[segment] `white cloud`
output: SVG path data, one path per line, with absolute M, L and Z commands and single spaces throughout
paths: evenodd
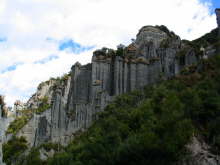
M 0 36 L 7 37 L 7 42 L 1 43 L 0 42 L 0 93 L 5 94 L 7 103 L 11 105 L 15 99 L 19 99 L 26 100 L 35 90 L 39 82 L 46 80 L 50 77 L 55 77 L 69 71 L 72 64 L 79 61 L 85 64 L 91 60 L 92 52 L 88 51 L 77 55 L 58 50 L 59 42 L 64 39 L 72 39 L 82 45 L 89 46 L 95 46 L 98 48 L 104 46 L 114 47 L 120 43 L 128 44 L 131 38 L 134 38 L 140 28 L 145 25 L 165 25 L 183 38 L 191 40 L 200 36 L 216 27 L 216 20 L 215 15 L 212 15 L 210 11 L 211 7 L 209 3 L 202 3 L 198 0 L 110 0 L 22 0 L 0 0 Z M 57 55 L 59 58 L 44 64 L 33 63 L 52 55 Z M 4 70 L 8 67 L 18 63 L 23 65 L 18 65 L 15 71 L 1 73 Z M 47 38 L 53 38 L 53 42 L 48 41 Z

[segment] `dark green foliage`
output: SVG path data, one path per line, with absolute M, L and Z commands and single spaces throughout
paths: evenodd
M 108 48 L 104 47 L 101 49 L 99 49 L 95 51 L 94 52 L 93 54 L 97 56 L 103 56 L 110 57 L 115 56 L 115 50 Z
M 171 38 L 176 36 L 174 32 L 170 31 L 166 26 L 162 25 L 158 26 L 154 26 L 164 32 L 170 37 L 171 37 Z
M 48 97 L 45 97 L 39 100 L 40 103 L 37 109 L 34 110 L 34 111 L 36 114 L 40 114 L 47 110 L 51 107 L 49 103 L 48 105 Z
M 58 151 L 61 146 L 57 145 L 59 144 L 53 143 L 46 143 L 42 144 L 39 148 L 43 148 L 47 151 L 49 151 L 53 149 L 53 150 Z
M 160 43 L 160 48 L 168 48 L 170 43 L 171 42 L 169 38 L 162 40 L 161 45 Z
M 178 53 L 177 51 L 176 57 L 179 58 L 184 57 L 186 55 L 190 48 L 188 47 L 181 49 Z
M 40 114 L 44 112 L 45 111 L 50 108 L 50 105 L 48 103 L 48 98 L 46 97 L 43 98 L 39 100 L 40 103 L 37 109 L 33 110 L 24 109 L 24 110 L 19 111 L 19 116 L 17 117 L 16 118 L 13 122 L 11 122 L 6 132 L 6 134 L 12 134 L 16 135 L 17 132 L 24 127 L 33 116 L 33 113 Z
M 116 51 L 116 56 L 118 56 L 123 57 L 124 55 L 124 49 L 122 48 L 118 48 Z
M 14 135 L 22 128 L 23 128 L 32 117 L 33 116 L 33 112 L 30 110 L 22 110 L 20 111 L 21 115 L 18 117 L 12 122 L 10 124 L 6 132 L 6 134 L 14 134 Z
M 22 155 L 24 156 L 19 157 L 19 159 L 16 164 L 19 165 L 26 165 L 24 164 L 29 165 L 27 164 L 34 165 L 43 165 L 43 162 L 40 158 L 40 153 L 38 148 L 33 148 L 28 155 L 29 156 Z
M 211 45 L 215 47 L 218 46 L 219 46 L 218 30 L 218 28 L 215 29 L 208 33 L 198 39 L 194 40 L 190 42 L 184 42 L 189 44 L 187 45 L 189 45 L 193 48 L 197 55 L 202 55 L 202 52 L 200 50 L 201 47 L 205 48 Z
M 203 45 L 203 47 L 205 47 L 211 44 L 214 44 L 218 42 L 218 36 L 217 38 L 218 34 L 218 28 L 215 29 L 211 31 L 212 32 L 206 34 L 200 38 L 192 41 L 193 43 L 194 44 Z
M 3 161 L 8 165 L 12 164 L 12 162 L 16 162 L 21 155 L 25 153 L 24 152 L 27 148 L 27 142 L 25 138 L 23 137 L 18 138 L 14 136 L 13 138 L 6 143 L 3 144 Z
M 51 152 L 49 151 L 53 150 L 57 152 L 63 148 L 61 147 L 57 144 L 53 143 L 46 143 L 44 144 L 43 144 L 36 148 L 33 148 L 31 149 L 29 154 L 28 155 L 24 155 L 19 158 L 19 162 L 18 160 L 17 163 L 19 165 L 44 165 L 44 164 L 46 165 L 46 162 L 40 159 L 40 149 L 43 149 L 47 151 L 47 152 Z
M 62 75 L 64 76 L 58 77 L 55 79 L 58 83 L 66 82 L 70 76 L 70 73 L 66 74 Z
M 183 45 L 186 45 L 177 53 L 177 57 L 180 57 L 185 56 L 187 51 L 193 50 L 195 52 L 196 56 L 201 56 L 203 55 L 203 51 L 201 51 L 201 47 L 206 48 L 210 46 L 215 47 L 213 48 L 218 48 L 220 45 L 218 34 L 218 28 L 214 29 L 210 32 L 195 40 L 191 41 L 186 40 L 182 40 Z
M 183 157 L 186 153 L 184 146 L 189 142 L 192 135 L 200 134 L 210 145 L 214 146 L 212 151 L 219 154 L 220 148 L 220 131 L 218 127 L 220 124 L 220 86 L 219 82 L 220 78 L 220 57 L 218 56 L 208 61 L 204 61 L 199 65 L 203 65 L 203 72 L 196 73 L 196 66 L 189 67 L 189 73 L 182 75 L 175 79 L 164 82 L 159 85 L 148 87 L 141 91 L 137 91 L 117 97 L 114 102 L 106 107 L 105 111 L 99 114 L 99 119 L 88 131 L 77 138 L 66 148 L 64 152 L 56 154 L 54 158 L 49 160 L 48 164 L 58 165 L 83 164 L 99 165 L 104 164 L 108 165 L 127 164 L 152 164 L 157 165 L 161 164 L 166 165 L 174 164 Z M 195 72 L 200 78 L 193 81 L 187 82 L 194 76 Z

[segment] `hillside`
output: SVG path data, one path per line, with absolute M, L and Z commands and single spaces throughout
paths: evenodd
M 135 40 L 129 46 L 119 45 L 117 50 L 103 48 L 94 52 L 92 62 L 86 65 L 82 65 L 77 62 L 71 69 L 70 73 L 60 78 L 53 78 L 40 84 L 36 93 L 30 98 L 26 104 L 17 104 L 17 117 L 9 126 L 7 132 L 7 141 L 3 146 L 3 160 L 8 164 L 49 164 L 53 165 L 74 164 L 152 164 L 209 165 L 219 165 L 220 135 L 218 127 L 220 123 L 220 93 L 219 78 L 220 74 L 219 37 L 219 28 L 215 29 L 209 33 L 194 41 L 181 40 L 179 36 L 163 26 L 145 26 L 140 29 Z
M 208 60 L 204 60 L 197 66 L 189 67 L 179 76 L 172 80 L 167 81 L 160 84 L 147 87 L 140 91 L 139 90 L 117 97 L 114 102 L 106 107 L 105 111 L 99 114 L 99 120 L 95 122 L 93 126 L 85 133 L 75 139 L 62 153 L 58 154 L 52 159 L 48 161 L 51 165 L 82 164 L 92 164 L 96 165 L 101 164 L 152 164 L 156 165 L 163 164 L 172 164 L 190 159 L 198 164 L 202 164 L 206 161 L 215 164 L 219 164 L 219 159 L 216 155 L 220 155 L 220 132 L 219 128 L 220 122 L 220 87 L 219 83 L 220 71 L 220 55 Z M 203 148 L 195 153 L 195 155 L 189 155 L 194 148 L 190 148 L 197 139 L 201 147 L 205 141 L 211 148 Z M 32 164 L 32 158 L 27 156 L 26 160 Z M 188 144 L 189 146 L 188 151 L 186 145 Z
M 177 76 L 176 78 L 146 87 L 142 90 L 137 90 L 130 93 L 119 96 L 110 104 L 106 107 L 104 112 L 99 113 L 99 118 L 87 132 L 78 135 L 67 147 L 60 149 L 61 153 L 56 154 L 53 158 L 45 162 L 41 161 L 39 157 L 39 149 L 33 149 L 29 155 L 21 160 L 18 164 L 49 164 L 53 165 L 82 164 L 89 164 L 93 165 L 104 164 L 158 164 L 171 164 L 187 160 L 196 161 L 197 164 L 202 164 L 206 161 L 218 164 L 218 157 L 214 155 L 220 155 L 220 132 L 219 128 L 220 122 L 220 54 L 208 60 L 203 60 L 196 66 L 191 66 L 182 71 L 181 75 Z M 194 152 L 191 148 L 197 141 L 202 149 Z M 55 148 L 58 152 L 58 146 L 53 146 L 49 149 Z M 190 151 L 195 153 L 191 156 Z M 7 146 L 5 146 L 4 150 L 7 150 Z M 207 145 L 207 148 L 202 147 Z

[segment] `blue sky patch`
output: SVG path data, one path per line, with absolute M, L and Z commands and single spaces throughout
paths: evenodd
M 94 48 L 94 46 L 84 46 L 78 43 L 71 39 L 66 39 L 68 40 L 61 41 L 59 46 L 59 50 L 61 51 L 68 50 L 72 53 L 78 54 L 83 52 L 86 51 L 90 50 Z
M 216 8 L 220 8 L 220 0 L 213 0 L 211 1 L 213 5 L 214 10 Z
M 22 63 L 17 63 L 19 64 L 14 64 L 10 66 L 9 66 L 5 69 L 0 72 L 3 73 L 4 73 L 16 70 L 17 66 L 22 65 Z
M 4 37 L 0 37 L 0 42 L 6 42 L 7 40 L 8 39 Z
M 47 62 L 60 58 L 56 55 L 51 55 L 51 56 L 44 58 L 38 61 L 35 61 L 34 64 L 42 64 L 49 63 Z

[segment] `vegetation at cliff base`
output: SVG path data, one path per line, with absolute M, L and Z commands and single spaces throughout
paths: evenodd
M 18 162 L 16 163 L 20 165 L 26 164 L 35 165 L 46 165 L 47 163 L 47 161 L 43 160 L 40 159 L 40 151 L 51 152 L 51 151 L 54 152 L 58 152 L 59 149 L 61 149 L 63 148 L 59 145 L 55 143 L 45 143 L 35 148 L 33 148 L 30 150 L 28 155 L 23 155 L 20 157 Z
M 207 143 L 212 146 L 212 153 L 216 154 L 220 154 L 220 129 L 219 131 L 220 120 L 220 56 L 216 56 L 208 60 L 203 60 L 197 65 L 191 66 L 185 69 L 182 74 L 171 80 L 165 81 L 161 83 L 146 87 L 142 90 L 133 91 L 133 92 L 119 96 L 110 104 L 106 107 L 105 111 L 98 114 L 99 118 L 88 130 L 80 135 L 76 136 L 74 140 L 65 148 L 43 163 L 49 165 L 118 165 L 124 164 L 131 165 L 144 165 L 148 164 L 159 165 L 168 165 L 175 164 L 182 159 L 187 157 L 188 153 L 185 147 L 193 136 L 200 136 Z M 20 164 L 27 164 L 36 165 L 43 162 L 39 158 L 39 151 L 32 152 L 25 159 L 29 161 L 17 163 Z
M 3 150 L 4 152 L 3 157 L 3 161 L 8 165 L 12 164 L 12 162 L 14 162 L 18 161 L 19 156 L 25 153 L 23 152 L 28 148 L 27 146 L 27 142 L 25 138 L 23 137 L 17 137 L 13 136 L 11 140 L 10 140 L 6 143 L 3 144 Z
M 18 160 L 13 164 L 20 165 L 122 165 L 176 165 L 181 161 L 190 158 L 190 154 L 186 147 L 191 141 L 192 137 L 197 137 L 209 145 L 211 154 L 220 155 L 220 76 L 220 54 L 207 59 L 203 59 L 197 64 L 185 67 L 180 74 L 173 78 L 166 81 L 162 80 L 157 84 L 146 86 L 145 88 L 121 95 L 116 97 L 112 103 L 107 106 L 103 112 L 97 114 L 97 119 L 89 129 L 76 135 L 72 142 L 66 147 L 60 148 L 58 144 L 47 143 L 31 149 L 27 155 L 17 151 Z M 218 42 L 215 29 L 211 33 L 191 42 L 184 41 L 185 47 L 176 54 L 178 58 L 182 59 L 188 50 L 195 49 L 196 55 L 202 55 L 201 46 L 214 48 Z M 13 138 L 13 142 L 11 141 L 3 145 L 4 161 L 10 164 L 14 162 L 13 149 L 20 140 L 22 145 L 20 147 L 23 152 L 27 149 L 25 140 Z M 119 56 L 123 57 L 124 52 L 124 48 L 119 49 L 115 52 L 106 48 L 93 52 L 99 60 L 113 56 Z M 46 99 L 44 99 L 35 113 L 39 114 L 45 111 L 49 106 Z M 52 156 L 47 156 L 47 160 L 41 160 L 42 149 L 48 153 L 51 151 L 57 152 Z M 22 124 L 16 123 L 8 128 L 14 134 Z M 68 80 L 68 74 L 53 86 L 55 90 L 59 84 Z M 170 37 L 175 37 L 174 33 L 167 31 L 166 27 L 160 26 L 161 30 L 170 34 Z M 170 41 L 164 41 L 162 47 L 167 47 Z
M 15 120 L 11 122 L 6 132 L 6 134 L 14 134 L 14 135 L 25 126 L 28 122 L 33 117 L 34 113 L 38 114 L 38 115 L 44 112 L 50 108 L 51 107 L 49 103 L 48 105 L 48 99 L 47 97 L 43 97 L 43 98 L 39 100 L 39 103 L 38 108 L 37 108 L 33 110 L 29 109 L 24 109 L 17 112 L 17 116 L 18 115 Z
M 20 111 L 21 115 L 19 117 L 15 117 L 17 118 L 12 122 L 10 124 L 6 132 L 6 134 L 13 134 L 15 135 L 19 130 L 23 128 L 32 117 L 33 115 L 31 110 L 24 110 Z

